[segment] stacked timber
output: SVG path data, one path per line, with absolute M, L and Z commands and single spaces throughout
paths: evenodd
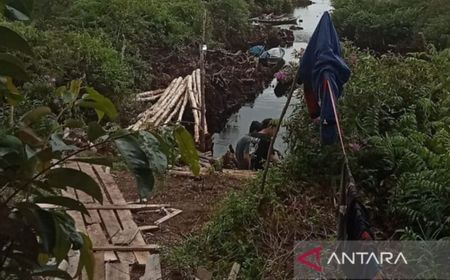
M 183 78 L 179 77 L 173 80 L 166 89 L 160 89 L 137 94 L 136 100 L 140 102 L 154 102 L 149 108 L 139 115 L 136 123 L 129 127 L 131 130 L 143 130 L 160 126 L 166 125 L 172 122 L 181 122 L 188 103 L 191 109 L 194 120 L 194 138 L 197 143 L 199 140 L 201 130 L 206 134 L 208 133 L 206 117 L 203 128 L 201 124 L 202 116 L 202 106 L 203 102 L 201 92 L 201 82 L 200 69 L 196 69 L 189 75 Z

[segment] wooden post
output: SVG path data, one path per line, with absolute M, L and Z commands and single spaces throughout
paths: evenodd
M 200 149 L 202 152 L 206 152 L 205 133 L 205 128 L 204 130 L 205 124 L 206 113 L 205 90 L 205 76 L 206 42 L 206 26 L 207 12 L 205 7 L 203 18 L 203 26 L 202 43 L 200 46 L 200 58 L 201 80 L 201 104 L 200 137 Z

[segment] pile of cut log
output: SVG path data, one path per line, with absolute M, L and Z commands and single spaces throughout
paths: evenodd
M 189 102 L 194 119 L 194 138 L 197 143 L 202 129 L 206 135 L 208 132 L 205 116 L 203 129 L 201 124 L 202 116 L 202 104 L 203 102 L 201 92 L 201 82 L 200 69 L 196 69 L 189 75 L 183 78 L 179 77 L 173 80 L 166 89 L 160 89 L 137 94 L 137 100 L 141 102 L 154 102 L 149 108 L 138 116 L 137 122 L 129 127 L 131 130 L 143 130 L 154 127 L 165 125 L 173 121 L 177 122 L 181 122 L 187 105 Z

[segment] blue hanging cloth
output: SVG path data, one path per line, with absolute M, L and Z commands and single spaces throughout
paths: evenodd
M 304 89 L 305 99 L 311 119 L 320 117 L 321 123 L 321 142 L 325 145 L 334 144 L 337 139 L 336 122 L 328 86 L 328 83 L 336 100 L 342 95 L 343 85 L 347 82 L 350 77 L 350 69 L 341 57 L 341 53 L 340 42 L 329 13 L 325 12 L 316 28 L 300 61 L 299 74 L 299 83 L 304 85 Z

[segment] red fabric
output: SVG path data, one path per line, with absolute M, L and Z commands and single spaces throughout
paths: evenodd
M 372 238 L 370 234 L 366 231 L 364 231 L 361 235 L 360 239 L 363 240 L 372 240 Z
M 320 116 L 320 110 L 319 103 L 316 97 L 316 95 L 312 89 L 307 89 L 305 86 L 304 93 L 305 101 L 311 118 L 314 119 Z

